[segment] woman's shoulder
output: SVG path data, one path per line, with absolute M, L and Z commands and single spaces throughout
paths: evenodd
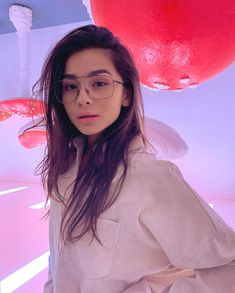
M 144 152 L 133 157 L 132 170 L 132 182 L 138 185 L 145 208 L 155 208 L 159 215 L 169 214 L 170 211 L 171 216 L 178 214 L 177 218 L 182 212 L 187 213 L 189 217 L 196 217 L 200 214 L 203 213 L 205 217 L 208 217 L 207 213 L 210 212 L 210 208 L 193 187 L 187 182 L 178 166 L 173 162 L 166 160 L 160 160 L 148 153 Z
M 170 161 L 158 160 L 147 154 L 143 154 L 138 159 L 136 166 L 136 181 L 139 186 L 138 190 L 143 203 L 143 205 L 139 219 L 157 239 L 161 246 L 170 258 L 173 264 L 180 266 L 206 265 L 203 260 L 210 252 L 211 256 L 210 262 L 215 263 L 222 259 L 218 251 L 227 249 L 234 253 L 235 233 L 223 220 L 207 203 L 189 183 L 184 178 L 178 166 Z M 180 258 L 177 254 L 181 251 Z M 226 242 L 222 239 L 227 239 Z M 213 252 L 215 257 L 213 258 Z
M 171 176 L 175 174 L 176 170 L 180 169 L 172 162 L 168 160 L 161 160 L 157 158 L 155 154 L 142 149 L 132 155 L 131 160 L 131 167 L 132 171 L 141 176 L 147 177 L 150 179 L 162 177 Z

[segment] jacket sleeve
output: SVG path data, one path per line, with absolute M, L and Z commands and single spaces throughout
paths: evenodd
M 209 206 L 189 185 L 184 179 L 179 169 L 175 164 L 165 161 L 165 162 L 157 181 L 152 179 L 151 187 L 144 197 L 145 206 L 140 214 L 139 221 L 152 236 L 161 247 L 169 259 L 170 264 L 179 269 L 191 269 L 196 273 L 190 276 L 180 278 L 160 291 L 162 293 L 187 293 L 191 292 L 206 293 L 235 293 L 235 233 Z M 153 293 L 159 293 L 159 290 L 154 289 L 154 276 L 146 278 Z

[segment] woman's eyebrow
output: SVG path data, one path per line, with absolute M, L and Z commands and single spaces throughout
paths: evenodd
M 70 79 L 75 79 L 79 77 L 86 77 L 86 76 L 88 77 L 104 73 L 111 75 L 112 75 L 108 70 L 104 69 L 97 69 L 99 70 L 95 70 L 90 72 L 85 76 L 77 76 L 73 74 L 65 74 L 64 73 L 63 78 Z

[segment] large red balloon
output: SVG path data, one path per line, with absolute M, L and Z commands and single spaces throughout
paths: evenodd
M 96 24 L 106 26 L 122 39 L 122 40 L 132 51 L 137 65 L 140 71 L 141 79 L 142 83 L 152 88 L 173 90 L 178 89 L 183 89 L 189 87 L 196 87 L 198 84 L 211 78 L 220 72 L 232 63 L 235 58 L 235 0 L 137 0 L 133 1 L 121 0 L 117 1 L 109 0 L 91 0 L 91 7 L 92 15 Z

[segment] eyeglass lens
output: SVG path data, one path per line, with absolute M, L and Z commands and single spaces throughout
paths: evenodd
M 96 75 L 98 76 L 93 76 L 85 78 L 84 81 L 85 87 L 90 97 L 94 99 L 105 99 L 112 96 L 113 92 L 113 80 L 111 77 L 104 75 Z M 61 88 L 57 92 L 57 98 L 60 102 L 65 103 L 73 102 L 76 99 L 80 92 L 81 88 L 81 82 L 77 80 L 79 79 L 74 80 L 68 79 L 63 79 L 60 83 L 59 88 Z

